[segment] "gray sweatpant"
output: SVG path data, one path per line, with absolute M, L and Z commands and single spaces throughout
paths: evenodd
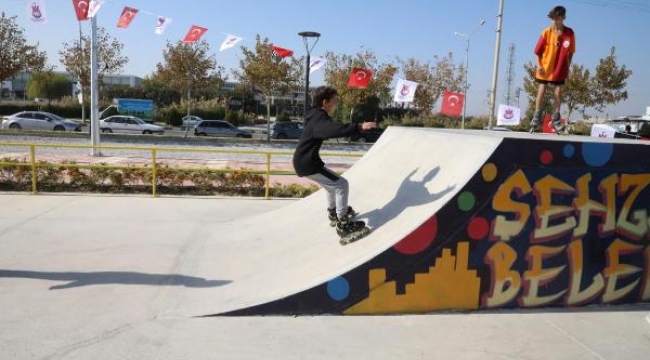
M 324 168 L 318 173 L 306 177 L 319 184 L 327 193 L 327 203 L 328 209 L 336 209 L 337 216 L 340 219 L 347 215 L 348 207 L 349 185 L 347 180 L 339 176 L 335 173 L 327 168 Z

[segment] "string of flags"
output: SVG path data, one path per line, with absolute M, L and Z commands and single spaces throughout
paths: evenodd
M 125 5 L 117 22 L 117 28 L 127 29 L 139 13 L 143 13 L 155 16 L 156 20 L 154 33 L 161 36 L 172 22 L 172 18 L 143 11 Z M 460 116 L 464 105 L 465 98 L 464 94 L 450 91 L 444 91 L 441 109 L 440 113 L 450 116 Z M 76 16 L 79 21 L 84 21 L 97 15 L 106 0 L 72 0 Z M 414 101 L 415 94 L 419 84 L 416 82 L 398 78 L 393 98 L 395 102 L 409 103 Z M 373 70 L 356 67 L 351 70 L 347 86 L 351 88 L 367 89 L 373 77 Z M 27 0 L 25 2 L 30 20 L 35 23 L 46 24 L 48 19 L 45 0 Z M 519 124 L 520 109 L 504 105 L 500 105 L 498 112 L 498 124 L 509 125 Z M 192 25 L 183 39 L 184 43 L 190 44 L 197 43 L 209 29 L 198 25 Z M 244 39 L 238 35 L 228 34 L 220 46 L 220 51 L 224 51 L 233 47 Z M 322 68 L 328 63 L 324 57 L 314 57 L 309 64 L 309 72 L 312 73 Z M 295 55 L 292 50 L 271 44 L 270 47 L 276 55 L 283 59 Z

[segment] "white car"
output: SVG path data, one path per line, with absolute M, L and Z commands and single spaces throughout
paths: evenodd
M 34 130 L 75 131 L 77 132 L 81 131 L 81 125 L 76 122 L 62 118 L 57 115 L 48 112 L 36 111 L 23 111 L 3 118 L 1 127 L 2 129 L 23 130 Z
M 100 121 L 100 130 L 104 133 L 118 133 L 145 134 L 164 134 L 164 128 L 160 126 L 147 123 L 143 120 L 133 116 L 114 115 Z

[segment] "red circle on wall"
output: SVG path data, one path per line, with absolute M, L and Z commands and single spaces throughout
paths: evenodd
M 425 250 L 434 240 L 437 234 L 438 226 L 437 221 L 437 217 L 433 216 L 410 234 L 394 246 L 394 248 L 397 252 L 408 255 L 412 255 L 417 254 Z

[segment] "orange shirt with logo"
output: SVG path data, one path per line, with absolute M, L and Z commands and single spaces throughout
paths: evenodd
M 542 32 L 534 51 L 538 58 L 544 73 L 536 72 L 535 76 L 538 80 L 553 81 L 561 81 L 566 79 L 568 75 L 571 59 L 575 51 L 575 35 L 573 30 L 568 27 L 564 27 L 562 34 L 558 36 L 556 32 L 550 27 Z

